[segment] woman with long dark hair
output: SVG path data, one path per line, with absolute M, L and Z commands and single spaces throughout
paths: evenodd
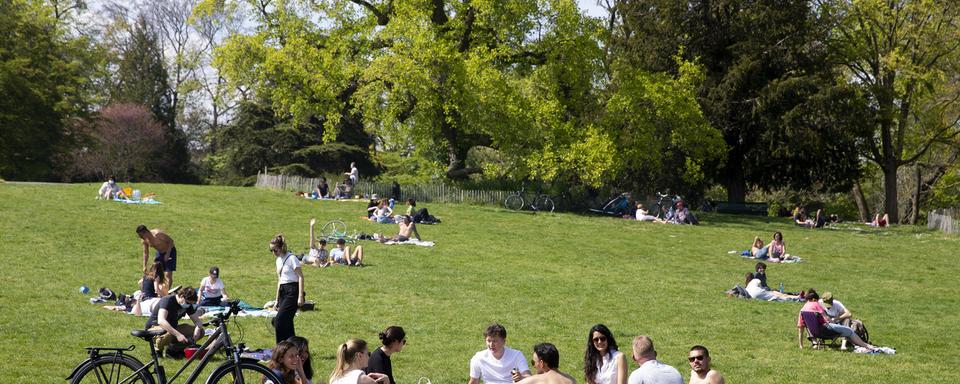
M 587 344 L 584 357 L 584 370 L 586 382 L 590 384 L 626 384 L 628 363 L 625 355 L 618 350 L 618 346 L 611 331 L 604 324 L 597 324 L 590 329 L 587 340 Z
M 312 366 L 308 340 L 306 338 L 299 336 L 293 336 L 286 340 L 295 346 L 298 350 L 300 361 L 300 367 L 303 369 L 297 373 L 301 375 L 301 380 L 304 384 L 308 384 L 312 383 L 314 372 Z

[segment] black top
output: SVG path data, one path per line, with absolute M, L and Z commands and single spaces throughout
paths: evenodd
M 392 384 L 396 383 L 393 377 L 392 370 L 392 366 L 390 358 L 381 348 L 377 348 L 374 352 L 372 352 L 368 362 L 368 366 L 365 368 L 366 373 L 382 373 L 387 375 Z
M 176 328 L 178 320 L 186 315 L 192 315 L 197 311 L 195 306 L 189 306 L 184 307 L 180 305 L 176 299 L 176 296 L 172 294 L 164 297 L 160 299 L 146 324 L 146 330 L 158 324 L 158 314 L 161 309 L 167 309 L 167 322 Z
M 762 274 L 758 272 L 753 272 L 754 279 L 755 278 L 759 280 L 760 280 L 760 287 L 766 289 L 770 289 L 770 288 L 767 284 L 767 278 L 764 272 L 763 274 Z
M 154 282 L 154 278 L 145 275 L 142 280 L 141 288 L 141 292 L 143 296 L 142 298 L 143 300 L 159 296 L 155 289 Z

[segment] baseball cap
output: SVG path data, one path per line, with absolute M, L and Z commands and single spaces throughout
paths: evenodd
M 214 276 L 218 277 L 219 275 L 219 268 L 215 266 L 210 268 L 209 273 Z
M 829 308 L 832 307 L 833 298 L 831 292 L 827 291 L 826 293 L 825 291 L 821 298 L 825 307 Z

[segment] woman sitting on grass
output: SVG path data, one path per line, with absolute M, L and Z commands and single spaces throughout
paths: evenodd
M 284 340 L 278 343 L 274 349 L 271 359 L 268 366 L 275 374 L 283 379 L 284 383 L 291 384 L 308 384 L 309 382 L 303 370 L 302 360 L 298 349 L 292 342 Z M 262 379 L 266 383 L 266 376 Z
M 751 247 L 750 254 L 754 258 L 763 260 L 767 258 L 768 248 L 764 244 L 760 236 L 756 236 Z
M 360 339 L 351 339 L 337 348 L 336 355 L 336 365 L 330 376 L 329 381 L 330 384 L 372 384 L 385 382 L 387 379 L 386 375 L 379 373 L 364 373 L 363 369 L 368 365 L 370 355 L 365 341 Z
M 773 239 L 766 248 L 766 255 L 771 262 L 777 263 L 793 259 L 787 254 L 785 250 L 785 243 L 781 232 L 778 231 L 773 234 Z
M 312 265 L 316 267 L 328 267 L 331 263 L 326 247 L 327 241 L 324 239 L 316 240 L 314 227 L 316 223 L 316 218 L 311 218 L 309 225 L 309 251 L 307 255 L 303 257 L 302 261 L 306 264 Z
M 745 289 L 750 296 L 754 299 L 766 301 L 797 301 L 801 300 L 801 296 L 791 295 L 777 291 L 762 288 L 760 279 L 756 278 L 752 272 L 747 272 L 745 279 Z
M 857 335 L 853 329 L 839 324 L 826 322 L 823 316 L 825 316 L 825 309 L 818 303 L 819 297 L 817 292 L 812 288 L 807 291 L 805 298 L 806 302 L 798 314 L 798 319 L 797 323 L 799 348 L 803 349 L 803 345 L 805 324 L 802 316 L 802 312 L 815 312 L 819 313 L 818 319 L 824 327 L 846 338 L 855 345 L 868 349 L 870 351 L 876 351 L 876 347 L 865 342 Z M 845 351 L 845 342 L 841 349 Z
M 369 219 L 378 223 L 385 224 L 393 224 L 394 220 L 392 216 L 393 212 L 389 206 L 387 200 L 380 200 L 377 208 L 373 211 L 373 215 Z

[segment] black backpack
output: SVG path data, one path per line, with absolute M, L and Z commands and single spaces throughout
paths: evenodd
M 869 337 L 869 333 L 867 329 L 863 323 L 859 320 L 852 320 L 850 326 L 859 337 L 865 342 L 869 344 L 870 342 Z

